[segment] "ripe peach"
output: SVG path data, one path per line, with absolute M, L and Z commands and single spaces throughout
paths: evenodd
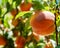
M 20 6 L 22 12 L 23 11 L 29 11 L 32 5 L 30 5 L 32 4 L 28 2 L 28 3 L 23 2 Z
M 18 36 L 16 40 L 17 48 L 23 48 L 25 44 L 25 38 L 21 36 L 19 36 L 19 38 Z
M 6 45 L 6 39 L 2 36 L 0 36 L 0 45 Z
M 18 25 L 19 21 L 18 19 L 15 20 L 14 18 L 12 21 L 12 25 L 14 25 L 16 27 Z
M 13 36 L 16 37 L 18 36 L 19 31 L 18 30 L 14 30 L 13 32 Z
M 32 27 L 33 32 L 34 32 L 40 35 L 48 35 L 52 33 L 55 29 L 55 23 L 54 25 L 55 18 L 54 14 L 48 11 L 40 11 L 38 12 L 37 12 L 32 16 L 30 20 L 30 24 Z
M 15 17 L 17 13 L 17 10 L 15 9 L 14 8 L 11 12 L 11 14 Z

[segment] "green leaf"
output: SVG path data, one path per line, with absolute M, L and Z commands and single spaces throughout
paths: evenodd
M 46 5 L 45 10 L 49 10 L 49 7 L 47 6 Z
M 33 3 L 32 6 L 34 9 L 35 10 L 39 10 L 44 9 L 44 5 L 42 4 L 40 0 L 36 0 L 31 2 Z
M 15 1 L 17 0 L 13 0 L 13 2 Z
M 7 45 L 4 46 L 4 48 L 15 48 L 14 45 L 14 41 L 11 39 L 13 38 L 9 38 L 7 41 Z
M 20 32 L 24 31 L 25 24 L 23 23 L 25 22 L 20 21 L 17 27 L 15 28 L 21 31 Z
M 27 13 L 32 13 L 32 11 L 22 11 L 24 12 L 19 12 L 15 18 L 16 19 L 22 16 Z
M 16 2 L 13 2 L 12 8 L 13 7 L 15 10 L 16 6 Z
M 12 1 L 14 0 L 8 0 L 9 3 L 12 4 Z
M 33 41 L 32 43 L 31 41 L 28 47 L 29 48 L 35 48 Z
M 59 45 L 55 48 L 60 48 L 60 45 Z
M 32 3 L 32 0 L 28 0 L 28 2 Z
M 2 0 L 2 5 L 4 6 L 7 2 L 9 0 Z
M 38 43 L 37 46 L 37 48 L 44 48 L 44 45 L 46 44 L 42 43 Z
M 56 19 L 56 25 L 59 26 L 60 26 L 60 14 Z
M 2 4 L 2 0 L 0 0 L 0 6 Z
M 8 39 L 8 32 L 6 32 L 6 34 L 5 32 L 3 36 L 7 39 Z
M 8 16 L 8 14 L 6 14 L 4 18 L 4 26 L 9 28 L 10 26 L 8 22 L 13 18 L 12 16 Z
M 52 0 L 53 1 L 49 1 L 49 5 L 52 9 L 54 6 L 55 5 L 56 6 L 54 1 Z
M 0 7 L 0 17 L 2 13 L 2 9 Z
M 23 18 L 22 16 L 23 19 L 31 17 L 32 13 L 26 13 L 27 14 L 24 14 Z
M 16 0 L 16 5 L 17 7 L 20 3 L 21 5 L 22 0 Z
M 12 5 L 8 2 L 6 4 L 7 11 L 10 11 L 12 9 Z
M 48 4 L 45 0 L 43 4 L 44 6 L 48 6 Z

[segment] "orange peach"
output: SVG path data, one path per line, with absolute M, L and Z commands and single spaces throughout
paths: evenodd
M 0 45 L 6 45 L 6 39 L 2 36 L 0 36 Z
M 54 25 L 55 21 L 55 17 L 54 14 L 48 11 L 39 11 L 39 12 L 34 14 L 31 18 L 30 20 L 30 24 L 32 27 L 33 32 L 34 32 L 40 35 L 48 35 L 54 32 L 55 28 L 55 23 Z
M 17 48 L 23 48 L 25 44 L 25 38 L 21 36 L 19 36 L 19 38 L 18 36 L 16 40 Z
M 32 4 L 28 2 L 28 3 L 23 2 L 20 6 L 22 12 L 23 11 L 29 11 L 32 5 Z

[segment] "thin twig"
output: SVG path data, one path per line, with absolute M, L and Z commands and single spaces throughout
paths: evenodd
M 56 22 L 56 11 L 55 14 L 55 25 L 56 37 L 56 43 L 58 47 L 58 34 Z M 57 11 L 58 6 L 57 4 L 56 9 Z M 56 0 L 55 0 L 55 4 L 56 2 Z

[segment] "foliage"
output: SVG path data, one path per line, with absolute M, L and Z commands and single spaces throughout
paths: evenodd
M 5 48 L 16 48 L 15 43 L 15 41 L 18 36 L 21 36 L 25 38 L 26 40 L 26 44 L 25 42 L 24 48 L 44 48 L 44 47 L 46 43 L 44 39 L 45 39 L 43 35 L 43 38 L 41 35 L 40 41 L 37 42 L 34 37 L 33 34 L 32 27 L 31 29 L 30 23 L 30 19 L 32 15 L 32 13 L 33 15 L 35 11 L 38 10 L 45 10 L 49 11 L 53 13 L 57 16 L 55 22 L 56 20 L 57 29 L 57 31 L 59 26 L 60 27 L 60 4 L 60 0 L 56 0 L 56 3 L 55 0 L 25 0 L 28 2 L 32 4 L 31 10 L 27 11 L 22 11 L 20 10 L 20 6 L 22 2 L 22 0 L 0 0 L 0 36 L 6 37 L 4 38 L 7 40 L 7 44 L 4 46 L 2 47 Z M 53 42 L 53 45 L 55 41 L 56 44 L 56 33 L 57 32 L 52 33 L 52 35 L 50 35 L 50 39 L 53 40 L 52 44 Z M 16 15 L 14 17 L 11 13 L 11 11 L 14 9 L 18 10 L 17 11 Z M 13 20 L 17 20 L 18 23 L 17 26 L 14 26 L 12 23 Z M 60 44 L 60 31 L 59 32 L 58 30 L 58 36 L 59 40 L 58 38 L 58 45 L 59 43 Z M 19 35 L 15 37 L 12 35 L 14 35 L 14 31 L 15 29 L 17 33 L 15 34 Z M 56 46 L 55 44 L 55 47 L 57 48 L 60 48 L 60 45 L 59 44 L 57 47 Z M 14 25 L 16 23 L 15 21 Z M 60 30 L 60 28 L 59 28 L 59 30 Z

